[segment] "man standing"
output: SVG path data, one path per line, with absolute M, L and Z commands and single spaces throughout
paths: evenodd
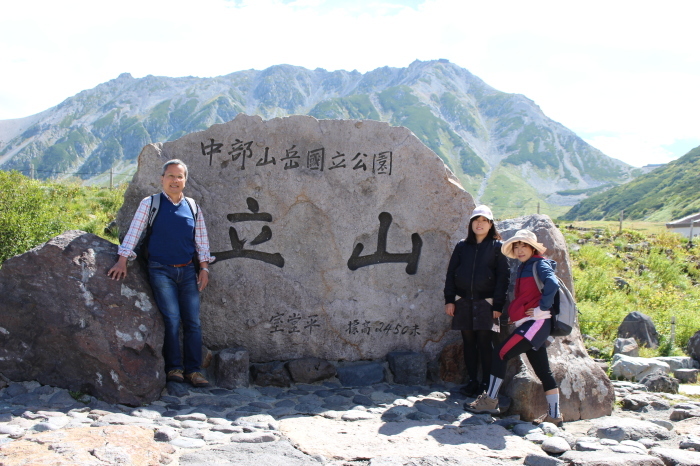
M 183 194 L 188 175 L 187 167 L 180 159 L 173 159 L 163 164 L 161 181 L 160 206 L 152 224 L 150 236 L 145 240 L 148 251 L 148 269 L 150 282 L 156 302 L 164 320 L 165 330 L 163 353 L 168 381 L 182 382 L 186 379 L 196 388 L 210 385 L 201 372 L 202 354 L 202 335 L 200 323 L 200 303 L 199 294 L 208 285 L 209 271 L 208 264 L 216 259 L 210 255 L 207 232 L 203 216 L 197 207 L 190 204 Z M 127 276 L 127 259 L 132 260 L 137 257 L 134 250 L 148 225 L 151 195 L 141 201 L 127 233 L 118 251 L 119 259 L 107 273 L 112 279 L 119 280 Z M 183 326 L 184 362 L 180 349 L 179 336 L 180 320 Z M 193 260 L 195 252 L 200 261 L 200 272 L 196 274 Z

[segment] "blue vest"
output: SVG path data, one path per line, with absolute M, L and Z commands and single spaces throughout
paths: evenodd
M 195 219 L 188 202 L 184 199 L 176 206 L 161 192 L 160 208 L 153 223 L 148 245 L 149 259 L 162 264 L 169 265 L 184 264 L 192 260 L 196 250 L 194 239 Z

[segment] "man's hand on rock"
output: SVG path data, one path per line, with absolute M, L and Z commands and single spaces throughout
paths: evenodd
M 118 260 L 115 264 L 107 273 L 108 276 L 114 280 L 119 280 L 123 278 L 126 278 L 127 274 L 127 258 L 124 256 L 120 256 Z

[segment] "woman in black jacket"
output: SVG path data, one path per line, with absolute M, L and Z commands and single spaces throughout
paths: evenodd
M 474 396 L 486 390 L 489 379 L 493 345 L 493 331 L 499 331 L 498 319 L 505 303 L 510 277 L 510 272 L 506 257 L 501 252 L 501 237 L 494 224 L 491 210 L 486 205 L 475 207 L 470 218 L 467 238 L 456 245 L 451 257 L 447 271 L 444 290 L 446 314 L 452 316 L 452 329 L 461 331 L 464 347 L 464 359 L 470 382 L 459 390 L 466 396 Z M 481 361 L 482 383 L 478 382 L 478 361 Z

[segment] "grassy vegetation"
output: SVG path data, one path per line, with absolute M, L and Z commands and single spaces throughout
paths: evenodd
M 0 263 L 15 255 L 23 253 L 32 248 L 67 230 L 78 229 L 92 233 L 117 243 L 117 238 L 105 231 L 105 226 L 115 219 L 116 214 L 122 203 L 126 183 L 113 190 L 82 186 L 76 183 L 60 183 L 32 180 L 17 172 L 0 171 L 0 249 Z
M 700 245 L 690 243 L 679 235 L 667 232 L 662 224 L 626 223 L 620 232 L 618 222 L 587 222 L 574 224 L 587 230 L 571 230 L 561 223 L 560 228 L 567 238 L 572 261 L 576 297 L 580 312 L 580 330 L 596 340 L 587 343 L 601 350 L 604 357 L 610 358 L 619 325 L 627 314 L 636 310 L 651 317 L 660 336 L 660 347 L 656 350 L 642 349 L 641 356 L 682 355 L 689 339 L 700 327 L 700 316 L 696 311 L 700 303 Z M 672 339 L 672 320 L 675 316 L 675 335 Z

